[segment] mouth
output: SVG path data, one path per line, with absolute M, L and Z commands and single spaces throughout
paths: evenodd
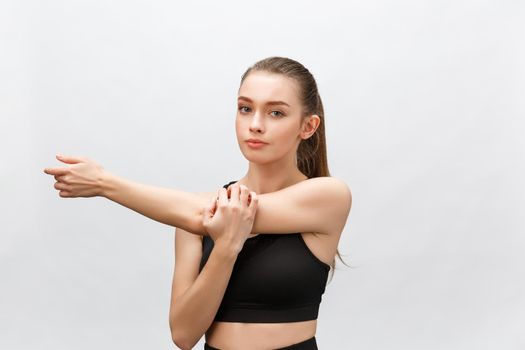
M 247 143 L 249 147 L 254 148 L 260 148 L 268 144 L 258 141 L 247 140 L 246 143 Z
M 253 139 L 250 139 L 246 140 L 246 142 L 254 144 L 266 144 L 268 143 L 259 140 Z

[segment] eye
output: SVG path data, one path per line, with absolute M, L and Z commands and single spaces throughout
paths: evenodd
M 243 109 L 244 108 L 248 108 L 249 110 L 249 107 L 245 106 L 239 106 L 238 109 L 239 111 L 244 112 Z
M 278 112 L 280 117 L 284 116 L 284 115 L 282 112 L 278 111 L 272 111 L 271 113 L 277 112 L 277 114 Z

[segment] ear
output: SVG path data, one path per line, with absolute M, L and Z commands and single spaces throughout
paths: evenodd
M 319 125 L 321 121 L 319 116 L 314 114 L 313 114 L 304 119 L 303 121 L 300 135 L 302 139 L 307 139 L 312 135 L 314 134 Z

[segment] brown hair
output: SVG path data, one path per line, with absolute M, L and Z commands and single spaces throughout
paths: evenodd
M 307 139 L 303 139 L 300 143 L 297 150 L 297 165 L 300 171 L 309 178 L 331 176 L 328 169 L 324 120 L 324 111 L 322 101 L 318 91 L 317 84 L 314 78 L 307 68 L 300 63 L 290 58 L 273 56 L 260 60 L 247 69 L 242 75 L 240 84 L 241 86 L 248 74 L 253 71 L 261 71 L 278 74 L 294 79 L 299 84 L 299 98 L 302 104 L 302 119 L 313 114 L 319 115 L 320 123 L 314 134 Z M 342 262 L 348 266 L 343 260 L 338 249 L 336 254 Z M 331 265 L 333 273 L 335 273 L 335 257 Z

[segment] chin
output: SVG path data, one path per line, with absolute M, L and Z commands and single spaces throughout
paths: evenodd
M 266 155 L 264 155 L 260 153 L 250 152 L 250 150 L 244 151 L 246 150 L 241 149 L 241 151 L 245 159 L 253 163 L 259 164 L 263 164 L 270 163 L 275 160 L 270 158 Z

